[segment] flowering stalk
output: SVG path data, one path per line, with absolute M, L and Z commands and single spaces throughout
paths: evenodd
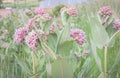
M 104 47 L 104 72 L 105 78 L 107 78 L 107 52 L 108 46 L 107 48 L 108 44 L 107 46 Z M 109 45 L 109 41 L 110 43 L 111 41 L 120 31 L 119 29 L 118 31 L 113 34 L 110 38 L 108 42 Z

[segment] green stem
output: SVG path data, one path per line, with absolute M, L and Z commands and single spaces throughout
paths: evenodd
M 108 45 L 109 43 L 120 31 L 119 29 L 117 32 L 116 32 L 111 36 L 109 42 L 108 40 Z
M 34 52 L 31 52 L 32 58 L 32 66 L 33 76 L 34 74 L 33 78 L 36 78 L 35 72 L 36 74 L 35 69 L 35 63 Z
M 105 78 L 107 78 L 107 49 L 108 49 L 106 45 L 104 48 L 104 72 Z

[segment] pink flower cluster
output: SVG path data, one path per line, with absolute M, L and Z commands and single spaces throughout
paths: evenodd
M 118 19 L 114 21 L 114 27 L 112 27 L 118 30 L 120 29 L 120 19 Z
M 100 8 L 99 13 L 101 16 L 111 16 L 112 15 L 112 11 L 110 7 L 111 6 L 103 6 L 105 7 Z
M 0 46 L 3 48 L 8 48 L 10 44 L 8 43 L 4 43 Z
M 25 41 L 28 47 L 29 47 L 33 50 L 37 50 L 36 49 L 38 42 L 38 36 L 36 32 L 34 31 L 32 31 L 26 36 Z
M 41 8 L 36 8 L 35 11 L 36 14 L 41 15 L 45 14 L 46 12 Z
M 35 11 L 36 14 L 41 16 L 45 19 L 47 20 L 51 20 L 52 17 L 46 12 L 45 13 L 44 9 L 40 8 L 36 8 Z
M 32 18 L 30 19 L 29 19 L 27 24 L 25 28 L 28 30 L 32 30 L 33 28 L 33 23 L 36 21 L 34 20 L 36 19 Z
M 79 29 L 72 29 L 71 28 L 70 35 L 79 45 L 83 45 L 84 44 L 86 40 L 86 36 L 84 31 Z
M 24 39 L 27 34 L 27 30 L 23 27 L 23 28 L 16 29 L 14 35 L 14 39 L 16 43 L 21 43 L 25 40 Z
M 71 7 L 66 10 L 68 15 L 75 17 L 78 15 L 78 12 L 76 8 L 75 7 Z

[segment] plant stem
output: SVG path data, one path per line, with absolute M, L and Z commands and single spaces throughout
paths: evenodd
M 109 43 L 120 31 L 119 29 L 117 32 L 116 32 L 111 36 L 109 42 L 108 40 L 108 45 Z
M 105 78 L 107 78 L 107 46 L 105 46 L 104 49 L 104 72 Z
M 35 73 L 36 73 L 35 70 L 35 63 L 34 52 L 31 52 L 32 58 L 32 63 L 33 75 L 34 75 L 33 78 L 36 78 Z

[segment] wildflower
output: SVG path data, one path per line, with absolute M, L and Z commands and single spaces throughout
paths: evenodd
M 49 29 L 51 33 L 53 33 L 55 29 L 55 25 L 53 24 L 51 24 Z
M 43 35 L 44 32 L 41 30 L 37 30 L 37 33 L 38 37 Z
M 79 45 L 83 45 L 85 42 L 86 36 L 84 31 L 79 29 L 71 29 L 70 34 L 70 35 Z
M 120 19 L 118 19 L 114 21 L 114 27 L 112 27 L 118 30 L 120 29 Z
M 27 35 L 27 31 L 24 27 L 22 28 L 16 29 L 14 35 L 14 39 L 16 43 L 22 43 L 24 41 L 24 37 Z
M 36 14 L 42 15 L 46 13 L 42 8 L 36 8 L 35 11 Z
M 78 12 L 76 8 L 75 7 L 71 7 L 66 10 L 68 15 L 75 17 L 78 15 Z
M 105 6 L 101 8 L 100 7 L 99 14 L 102 16 L 112 16 L 112 12 L 110 6 Z
M 32 11 L 29 9 L 25 9 L 25 13 L 28 15 L 32 15 Z
M 46 20 L 51 20 L 53 18 L 47 13 L 43 14 L 42 17 Z
M 27 25 L 26 24 L 26 29 L 29 30 L 33 29 L 33 24 L 35 20 L 36 19 L 33 18 L 29 19 Z
M 38 44 L 38 36 L 36 32 L 32 30 L 27 36 L 26 35 L 25 41 L 28 47 L 32 49 L 32 50 L 36 50 L 36 48 Z

